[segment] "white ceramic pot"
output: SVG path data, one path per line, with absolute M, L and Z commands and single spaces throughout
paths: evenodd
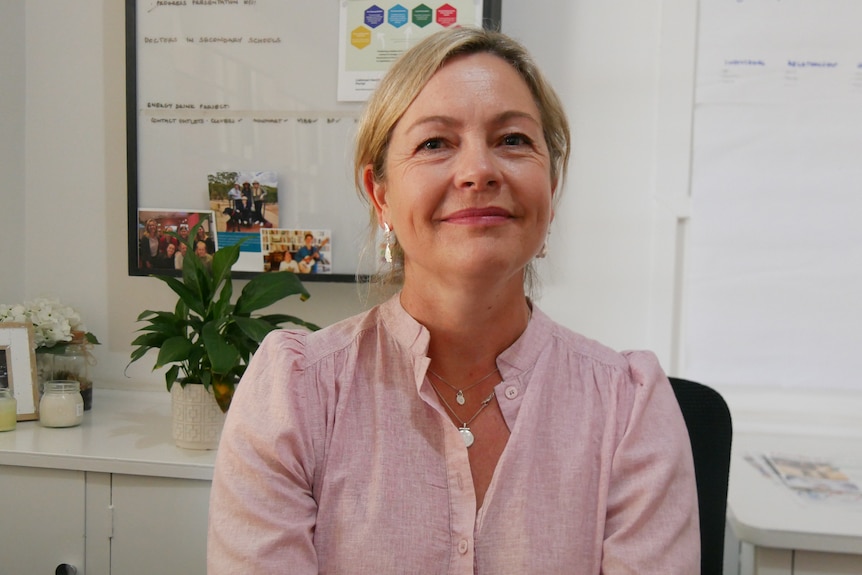
M 217 448 L 224 423 L 225 415 L 218 405 L 211 391 L 207 391 L 202 384 L 188 384 L 183 388 L 178 382 L 171 387 L 173 440 L 177 446 L 183 448 L 205 450 Z

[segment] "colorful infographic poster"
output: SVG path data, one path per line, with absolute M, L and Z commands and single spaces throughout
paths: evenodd
M 450 27 L 481 26 L 482 18 L 482 0 L 453 0 L 437 2 L 382 2 L 371 0 L 343 0 L 341 4 L 340 23 L 338 101 L 364 101 L 376 87 L 386 70 L 404 51 L 424 38 L 436 32 Z

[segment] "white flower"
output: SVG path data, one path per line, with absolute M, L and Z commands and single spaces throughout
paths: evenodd
M 87 331 L 78 313 L 73 308 L 63 305 L 56 299 L 38 298 L 21 304 L 12 305 L 0 304 L 0 322 L 32 322 L 34 329 L 34 343 L 36 348 L 45 347 L 52 347 L 59 343 L 72 341 L 72 331 Z

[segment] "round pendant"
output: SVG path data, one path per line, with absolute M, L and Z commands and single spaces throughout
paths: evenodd
M 456 395 L 456 402 L 460 405 L 464 405 L 466 401 L 462 391 L 458 391 Z
M 474 442 L 475 438 L 470 429 L 466 427 L 461 427 L 463 428 L 459 428 L 462 438 L 465 444 L 468 449 Z

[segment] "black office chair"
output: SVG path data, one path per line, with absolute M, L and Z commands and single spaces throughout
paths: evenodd
M 693 455 L 699 504 L 701 540 L 701 575 L 723 575 L 724 542 L 732 433 L 732 422 L 728 406 L 720 394 L 708 386 L 684 379 L 669 377 L 670 382 L 679 404 L 688 429 Z

